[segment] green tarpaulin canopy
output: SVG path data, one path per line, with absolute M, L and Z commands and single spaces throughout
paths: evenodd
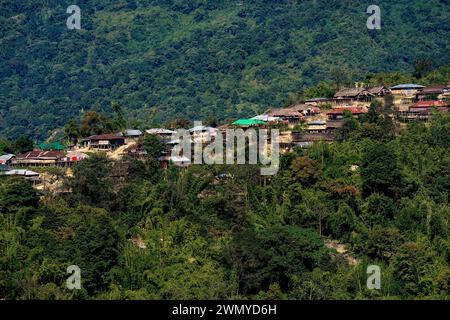
M 266 125 L 269 123 L 266 121 L 259 120 L 253 119 L 240 119 L 232 123 L 232 125 L 248 126 L 259 125 Z
M 50 143 L 42 143 L 38 145 L 38 148 L 44 151 L 49 151 L 53 150 L 60 151 L 65 149 L 65 147 L 62 143 L 58 142 L 54 142 Z

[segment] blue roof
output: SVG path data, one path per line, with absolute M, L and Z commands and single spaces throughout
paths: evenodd
M 394 86 L 389 89 L 417 89 L 424 88 L 424 86 L 419 84 L 401 84 Z

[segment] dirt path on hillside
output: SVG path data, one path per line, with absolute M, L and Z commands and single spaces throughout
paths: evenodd
M 108 152 L 107 154 L 111 159 L 116 160 L 120 160 L 121 157 L 126 153 L 125 150 L 137 144 L 135 143 L 137 142 L 129 142 L 129 143 L 122 146 L 111 152 Z
M 325 240 L 325 244 L 328 248 L 333 249 L 335 249 L 338 253 L 338 254 L 342 255 L 349 265 L 355 265 L 359 264 L 359 260 L 355 257 L 346 249 L 345 245 L 342 244 L 335 240 Z
M 75 150 L 76 152 L 89 153 L 104 153 L 110 158 L 114 160 L 120 160 L 121 157 L 126 153 L 125 150 L 137 144 L 137 143 L 133 141 L 126 144 L 120 147 L 113 151 L 100 150 L 90 149 L 89 147 L 81 148 Z

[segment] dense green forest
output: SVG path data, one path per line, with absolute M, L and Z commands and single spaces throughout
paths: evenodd
M 339 141 L 330 144 L 318 142 L 308 149 L 298 149 L 282 157 L 279 175 L 271 177 L 260 176 L 258 167 L 247 165 L 223 166 L 192 166 L 186 170 L 173 167 L 162 171 L 156 159 L 162 145 L 152 138 L 146 138 L 144 145 L 150 155 L 143 161 L 129 159 L 125 177 L 115 174 L 122 162 L 115 162 L 98 153 L 73 168 L 73 176 L 67 177 L 56 169 L 51 172 L 63 182 L 60 191 L 71 190 L 70 192 L 38 194 L 25 179 L 0 179 L 0 299 L 383 299 L 450 298 L 450 228 L 449 224 L 450 156 L 450 115 L 435 113 L 430 124 L 414 122 L 401 129 L 374 107 L 368 116 L 359 120 L 348 118 L 339 135 Z M 74 264 L 81 268 L 82 290 L 69 291 L 66 287 L 66 267 Z M 368 264 L 381 267 L 381 290 L 369 290 L 366 286 Z M 356 265 L 350 264 L 347 258 L 325 245 L 327 238 L 345 244 L 358 261 Z
M 0 134 L 9 138 L 17 138 L 23 134 L 41 140 L 48 135 L 49 130 L 62 126 L 71 118 L 77 118 L 83 110 L 111 111 L 110 100 L 123 104 L 128 118 L 147 124 L 183 117 L 193 120 L 215 115 L 221 120 L 261 112 L 269 106 L 282 106 L 305 87 L 325 81 L 346 85 L 368 73 L 417 71 L 417 64 L 430 68 L 449 64 L 449 36 L 450 6 L 447 0 L 420 1 L 416 0 L 376 1 L 382 11 L 382 30 L 368 30 L 366 26 L 368 2 L 344 0 L 319 1 L 263 0 L 228 1 L 214 0 L 76 0 L 81 9 L 81 30 L 68 30 L 66 9 L 74 1 L 46 0 L 1 0 L 0 8 Z

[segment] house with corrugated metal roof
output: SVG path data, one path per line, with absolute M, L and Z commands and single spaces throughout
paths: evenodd
M 65 162 L 65 153 L 61 151 L 52 151 L 32 150 L 34 151 L 29 151 L 22 154 L 16 156 L 16 158 L 12 161 L 12 165 L 27 166 L 50 166 L 57 165 L 61 162 Z
M 287 122 L 291 125 L 294 125 L 306 119 L 306 117 L 317 115 L 320 111 L 319 107 L 309 104 L 298 104 L 286 108 L 270 109 L 265 112 L 264 115 L 279 118 Z
M 126 142 L 132 141 L 136 141 L 143 135 L 142 131 L 141 131 L 137 129 L 128 129 L 123 132 L 119 133 L 118 136 L 122 136 L 126 138 Z
M 12 160 L 13 161 L 15 157 L 15 155 L 11 154 L 4 154 L 6 155 L 1 155 L 0 158 L 0 165 L 7 165 L 11 164 Z
M 386 86 L 378 86 L 374 87 L 370 87 L 366 88 L 368 92 L 377 97 L 383 97 L 388 95 L 392 93 L 391 92 Z
M 4 165 L 0 165 L 0 176 L 5 176 L 3 177 L 12 176 L 18 176 L 26 178 L 28 180 L 34 185 L 41 183 L 40 174 L 36 172 L 30 170 L 20 169 L 14 169 L 10 167 Z
M 335 93 L 333 103 L 334 101 L 334 105 L 358 105 L 367 106 L 375 99 L 382 98 L 391 93 L 389 89 L 384 86 L 378 86 L 376 87 L 361 87 L 349 88 L 343 89 Z
M 449 108 L 449 103 L 444 101 L 434 100 L 425 100 L 423 101 L 419 101 L 409 106 L 408 111 L 397 111 L 396 113 L 397 119 L 403 122 L 406 122 L 418 120 L 423 121 L 427 121 L 431 118 L 433 109 L 442 112 L 448 112 Z
M 330 103 L 334 106 L 350 105 L 355 106 L 369 106 L 374 99 L 378 99 L 382 104 L 383 102 L 382 98 L 391 93 L 389 89 L 385 86 L 369 87 L 357 87 L 351 88 L 347 88 L 337 91 L 334 96 Z
M 352 102 L 370 102 L 374 96 L 367 88 L 356 87 L 358 88 L 349 88 L 343 89 L 335 93 L 334 97 L 336 101 L 341 102 L 343 103 L 341 104 L 346 104 Z
M 163 128 L 154 128 L 146 130 L 146 133 L 150 135 L 154 135 L 159 136 L 165 138 L 171 137 L 172 135 L 176 133 L 176 131 Z
M 416 100 L 422 101 L 423 100 L 432 100 L 441 99 L 445 97 L 446 96 L 450 95 L 450 83 L 445 84 L 435 85 L 425 87 L 421 89 L 419 89 L 415 96 Z
M 400 84 L 390 88 L 391 91 L 394 98 L 393 102 L 395 106 L 396 111 L 402 111 L 400 112 L 408 111 L 409 106 L 416 100 L 416 95 L 420 90 L 424 88 L 424 86 L 419 84 Z
M 112 134 L 104 134 L 98 135 L 91 136 L 82 140 L 83 147 L 87 147 L 92 149 L 109 151 L 107 150 L 114 150 L 125 144 L 125 137 Z
M 349 112 L 351 113 L 353 117 L 357 118 L 363 114 L 367 114 L 368 112 L 368 108 L 366 107 L 338 107 L 340 108 L 335 108 L 331 110 L 326 113 L 328 118 L 328 120 L 339 120 L 344 118 L 344 114 L 345 112 Z
M 391 91 L 393 95 L 402 96 L 412 96 L 425 87 L 425 86 L 418 84 L 400 84 L 390 88 L 390 92 Z

